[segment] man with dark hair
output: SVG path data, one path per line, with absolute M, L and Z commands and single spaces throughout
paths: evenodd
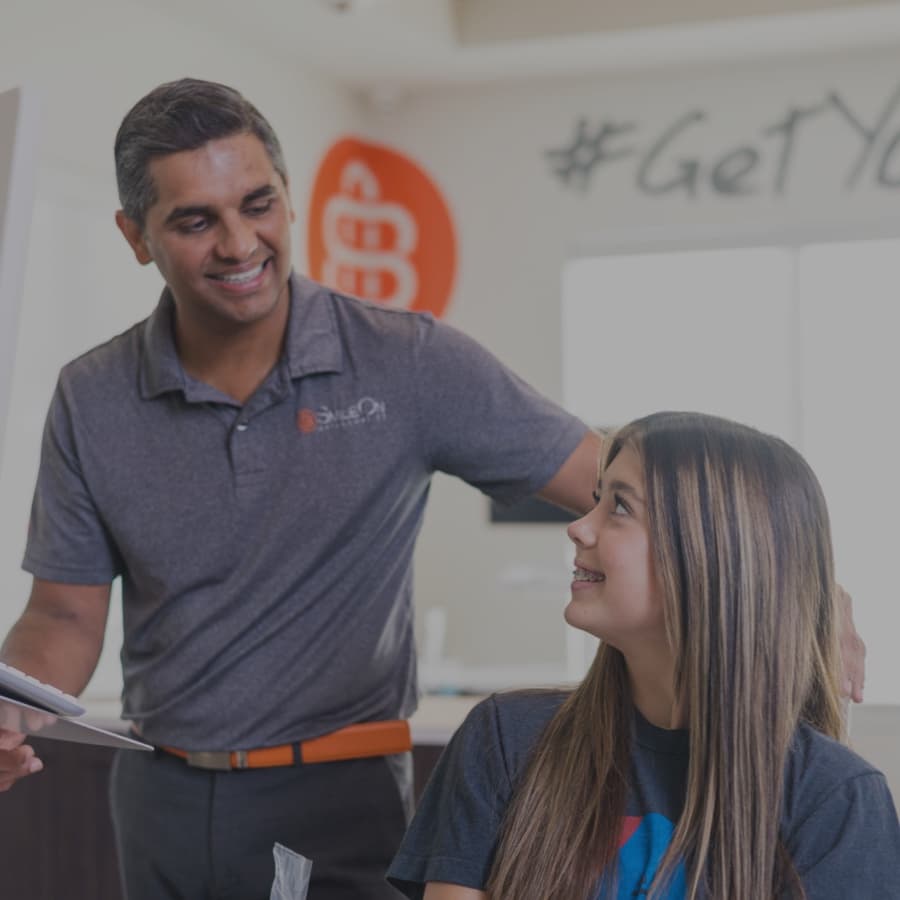
M 335 293 L 291 272 L 289 181 L 278 140 L 263 116 L 235 90 L 209 82 L 182 80 L 156 88 L 126 115 L 116 139 L 115 154 L 121 206 L 115 220 L 140 264 L 155 263 L 166 285 L 150 317 L 63 368 L 48 415 L 24 565 L 34 578 L 29 604 L 2 646 L 3 660 L 74 695 L 84 690 L 100 654 L 113 578 L 122 578 L 124 617 L 124 716 L 157 753 L 121 752 L 112 772 L 111 802 L 128 900 L 268 897 L 276 840 L 313 860 L 310 900 L 397 897 L 383 876 L 411 812 L 411 773 L 407 719 L 416 705 L 410 563 L 433 471 L 453 473 L 498 499 L 511 500 L 534 493 L 577 511 L 590 507 L 599 440 L 585 426 L 530 389 L 472 340 L 432 317 L 380 308 Z M 41 766 L 20 734 L 0 733 L 0 789 Z
M 114 154 L 119 195 L 124 215 L 144 228 L 147 210 L 159 199 L 148 166 L 153 159 L 184 151 L 198 149 L 210 141 L 239 134 L 254 135 L 262 144 L 272 166 L 285 186 L 289 181 L 280 141 L 271 126 L 255 107 L 234 89 L 224 85 L 195 79 L 186 78 L 162 86 L 144 97 L 134 106 L 123 121 L 115 139 Z

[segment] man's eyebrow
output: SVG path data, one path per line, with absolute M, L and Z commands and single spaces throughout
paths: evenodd
M 625 482 L 619 480 L 615 480 L 606 485 L 609 490 L 628 494 L 634 499 L 643 504 L 644 502 L 637 490 L 631 485 Z M 602 479 L 598 479 L 598 490 L 602 489 L 603 485 Z
M 182 219 L 200 216 L 215 216 L 214 207 L 201 205 L 174 207 L 165 220 L 165 224 L 171 224 Z M 243 197 L 241 202 L 243 207 L 261 199 L 276 195 L 277 191 L 273 185 L 266 184 L 250 192 Z
M 245 195 L 242 201 L 242 205 L 250 204 L 260 199 L 276 195 L 277 191 L 273 185 L 267 184 L 256 189 Z

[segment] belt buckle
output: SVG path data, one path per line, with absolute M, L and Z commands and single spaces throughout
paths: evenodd
M 188 751 L 186 757 L 186 761 L 189 766 L 210 770 L 223 771 L 230 771 L 232 768 L 231 755 L 231 751 Z

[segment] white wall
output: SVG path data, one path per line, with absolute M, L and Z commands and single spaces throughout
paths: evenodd
M 878 165 L 887 157 L 886 180 L 900 181 L 900 110 L 890 105 L 900 80 L 895 52 L 781 61 L 769 59 L 755 65 L 669 70 L 490 87 L 449 89 L 411 97 L 389 109 L 370 109 L 367 125 L 370 135 L 415 156 L 444 189 L 455 215 L 460 242 L 461 275 L 448 319 L 492 347 L 505 362 L 560 400 L 560 280 L 564 261 L 620 239 L 631 244 L 637 232 L 651 238 L 710 225 L 784 229 L 793 225 L 899 228 L 900 187 L 877 184 Z M 446 654 L 480 664 L 496 659 L 543 662 L 563 651 L 561 610 L 567 595 L 564 558 L 569 558 L 559 526 L 489 526 L 485 501 L 463 487 L 439 480 L 419 545 L 417 587 L 420 609 L 439 605 L 449 609 Z M 597 166 L 586 190 L 566 187 L 551 171 L 545 151 L 569 145 L 583 116 L 592 135 L 603 122 L 634 126 L 607 145 L 609 149 L 637 148 L 641 153 Z M 693 197 L 683 190 L 651 195 L 635 186 L 640 162 L 668 127 L 695 110 L 706 118 L 687 130 L 649 172 L 655 183 L 673 176 L 686 161 L 700 159 L 700 184 Z M 757 190 L 744 196 L 726 196 L 711 189 L 711 172 L 723 157 L 741 146 L 753 148 L 731 159 L 732 167 L 756 155 L 759 164 L 747 182 Z M 778 134 L 765 134 L 793 107 L 822 109 L 798 127 L 787 167 Z M 531 584 L 503 584 L 510 572 L 525 564 L 535 576 Z M 867 146 L 861 128 L 870 130 L 871 152 L 854 183 L 847 186 Z M 882 597 L 857 599 L 859 604 L 895 603 L 887 584 Z M 599 396 L 617 391 L 614 382 L 595 386 Z M 835 365 L 853 365 L 852 351 Z M 596 335 L 596 348 L 602 353 L 604 335 Z M 838 91 L 840 104 L 828 99 Z
M 162 285 L 156 269 L 138 267 L 114 225 L 113 212 L 117 208 L 112 151 L 115 130 L 131 104 L 158 83 L 187 75 L 224 81 L 240 88 L 274 124 L 284 146 L 292 181 L 294 203 L 302 214 L 312 173 L 327 145 L 340 134 L 352 129 L 358 113 L 354 101 L 343 89 L 304 72 L 294 60 L 276 58 L 239 40 L 229 41 L 206 29 L 187 27 L 154 13 L 146 3 L 90 0 L 73 4 L 34 0 L 4 6 L 0 37 L 0 90 L 22 84 L 36 89 L 41 109 L 40 160 L 4 457 L 0 478 L 0 633 L 4 634 L 23 608 L 31 579 L 20 568 L 44 415 L 61 364 L 150 314 Z M 116 695 L 120 681 L 118 662 L 119 611 L 114 603 L 103 660 L 88 692 L 93 696 Z M 303 268 L 302 242 L 298 232 L 296 264 Z

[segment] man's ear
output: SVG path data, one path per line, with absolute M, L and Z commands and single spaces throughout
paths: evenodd
M 296 220 L 296 214 L 293 207 L 290 194 L 290 181 L 288 177 L 283 178 L 286 194 L 286 199 L 289 216 L 289 221 L 293 224 Z
M 142 265 L 146 265 L 153 261 L 153 257 L 144 238 L 143 230 L 137 222 L 127 216 L 123 210 L 118 210 L 115 215 L 116 224 L 131 248 L 138 262 Z

